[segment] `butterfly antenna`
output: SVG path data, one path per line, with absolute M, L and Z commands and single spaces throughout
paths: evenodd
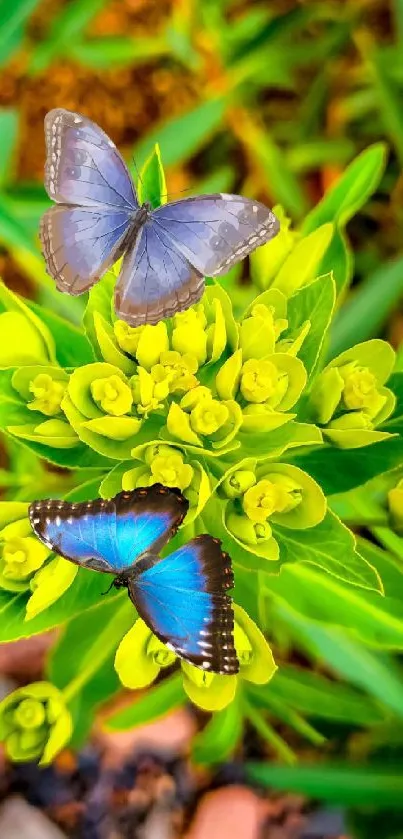
M 168 199 L 187 192 L 192 192 L 194 187 L 190 187 L 179 191 L 175 193 L 166 193 L 162 195 L 161 194 L 161 198 L 166 198 Z

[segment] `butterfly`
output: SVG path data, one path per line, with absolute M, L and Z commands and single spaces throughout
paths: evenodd
M 29 508 L 29 517 L 34 533 L 48 547 L 79 566 L 116 575 L 114 582 L 115 587 L 125 586 L 139 614 L 156 636 L 179 656 L 198 667 L 217 673 L 232 674 L 238 672 L 239 666 L 234 644 L 234 619 L 232 601 L 226 590 L 234 587 L 230 556 L 222 551 L 220 541 L 207 534 L 197 536 L 162 560 L 158 554 L 176 532 L 188 511 L 188 503 L 179 490 L 165 487 L 158 483 L 148 487 L 120 493 L 110 500 L 97 499 L 89 502 L 75 503 L 59 500 L 34 501 Z
M 279 232 L 279 223 L 273 212 L 261 203 L 240 196 L 221 193 L 188 198 L 163 205 L 154 210 L 148 202 L 140 206 L 129 171 L 117 148 L 101 128 L 84 116 L 62 109 L 53 109 L 44 117 L 47 158 L 45 169 L 45 189 L 56 205 L 44 213 L 40 226 L 40 238 L 48 272 L 55 280 L 58 290 L 76 296 L 88 290 L 123 255 L 123 262 L 115 290 L 115 307 L 118 317 L 132 325 L 153 324 L 184 310 L 198 301 L 204 291 L 204 276 L 220 276 L 256 248 L 274 237 Z

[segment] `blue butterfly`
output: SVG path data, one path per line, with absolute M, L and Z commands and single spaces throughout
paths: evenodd
M 199 667 L 216 673 L 231 674 L 238 672 L 239 666 L 234 645 L 234 618 L 231 599 L 226 591 L 234 586 L 230 557 L 220 549 L 220 541 L 206 534 L 196 537 L 164 559 L 157 554 L 176 532 L 188 511 L 188 503 L 179 490 L 155 484 L 150 487 L 120 493 L 110 500 L 99 499 L 81 503 L 52 500 L 35 501 L 28 507 L 31 526 L 39 539 L 57 553 L 82 567 L 114 574 L 116 587 L 125 586 L 139 614 L 158 638 L 169 645 L 179 656 Z
M 152 324 L 186 309 L 198 301 L 204 291 L 204 276 L 220 276 L 256 248 L 274 237 L 279 232 L 279 222 L 273 213 L 261 203 L 240 196 L 221 193 L 188 198 L 152 209 L 149 202 L 139 206 L 134 185 L 126 165 L 114 144 L 96 124 L 81 115 L 62 109 L 49 111 L 45 119 L 47 158 L 45 169 L 45 186 L 49 197 L 58 204 L 43 214 L 40 227 L 40 237 L 48 271 L 60 291 L 75 295 L 85 292 L 123 255 L 123 263 L 115 292 L 115 306 L 118 316 L 133 326 Z

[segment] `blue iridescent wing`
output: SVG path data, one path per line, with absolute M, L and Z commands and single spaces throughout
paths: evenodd
M 196 302 L 202 295 L 204 288 L 203 276 L 191 265 L 172 240 L 159 225 L 155 224 L 152 217 L 141 229 L 134 246 L 128 249 L 124 257 L 122 269 L 115 290 L 115 308 L 118 316 L 132 325 L 155 324 L 159 321 L 187 308 Z
M 72 294 L 81 294 L 93 285 L 106 270 L 121 256 L 127 236 L 130 232 L 138 203 L 131 177 L 125 164 L 114 144 L 100 128 L 85 117 L 62 109 L 49 111 L 45 119 L 45 134 L 47 150 L 47 159 L 45 169 L 45 187 L 49 196 L 60 205 L 46 212 L 41 220 L 40 233 L 43 253 L 49 274 L 55 279 L 59 290 Z
M 150 487 L 138 489 L 131 492 L 122 492 L 110 500 L 97 499 L 93 501 L 80 503 L 53 500 L 35 501 L 30 505 L 29 514 L 31 525 L 38 538 L 54 551 L 81 566 L 120 575 L 127 571 L 148 551 L 159 551 L 175 533 L 187 512 L 188 503 L 179 490 L 169 489 L 157 483 Z
M 45 138 L 47 150 L 47 158 L 45 168 L 45 187 L 50 198 L 58 203 L 97 207 L 101 206 L 105 209 L 133 211 L 139 207 L 132 180 L 126 165 L 115 145 L 99 126 L 79 114 L 62 109 L 53 109 L 45 116 Z
M 58 205 L 45 212 L 40 222 L 40 235 L 42 250 L 47 266 L 48 273 L 55 279 L 58 290 L 73 295 L 79 295 L 90 288 L 120 256 L 132 222 L 126 210 L 117 210 L 113 213 L 89 207 L 74 207 Z
M 152 218 L 160 233 L 164 232 L 166 236 L 189 263 L 202 275 L 217 276 L 224 274 L 234 265 L 259 246 L 273 238 L 279 232 L 279 223 L 273 212 L 260 202 L 237 195 L 220 194 L 200 196 L 166 204 L 156 209 L 152 214 Z
M 230 557 L 221 550 L 220 541 L 205 534 L 195 538 L 163 560 L 151 555 L 142 558 L 128 578 L 129 594 L 140 615 L 158 638 L 165 643 L 181 657 L 194 665 L 213 672 L 230 675 L 239 671 L 239 665 L 234 645 L 234 618 L 231 598 L 226 592 L 234 585 Z

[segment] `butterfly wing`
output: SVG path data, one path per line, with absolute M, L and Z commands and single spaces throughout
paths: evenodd
M 105 210 L 109 207 L 114 211 L 119 208 L 131 212 L 139 207 L 132 180 L 126 165 L 115 145 L 97 125 L 87 118 L 76 113 L 61 109 L 53 109 L 45 116 L 45 138 L 47 150 L 47 158 L 45 168 L 45 187 L 50 198 L 58 203 L 86 206 L 102 206 Z
M 123 261 L 122 269 L 115 290 L 115 308 L 118 316 L 133 326 L 145 324 L 155 324 L 159 321 L 187 308 L 196 302 L 202 295 L 204 288 L 204 281 L 202 276 L 187 260 L 164 230 L 153 222 L 152 216 L 141 229 L 134 246 L 127 251 Z
M 45 119 L 45 134 L 47 150 L 47 159 L 45 169 L 45 187 L 50 198 L 60 204 L 45 213 L 41 221 L 40 232 L 43 253 L 49 274 L 55 279 L 58 289 L 75 295 L 82 293 L 92 286 L 99 278 L 121 255 L 127 236 L 131 230 L 138 204 L 132 181 L 126 165 L 112 141 L 95 123 L 75 113 L 61 109 L 49 111 Z
M 194 197 L 163 205 L 153 212 L 152 217 L 160 232 L 164 232 L 188 262 L 202 275 L 217 276 L 224 274 L 234 265 L 259 246 L 273 238 L 279 232 L 279 222 L 271 210 L 259 202 L 238 195 L 217 194 Z
M 142 558 L 128 579 L 129 594 L 141 616 L 157 637 L 188 662 L 207 670 L 228 675 L 238 672 L 239 666 L 234 645 L 234 618 L 231 598 L 226 591 L 234 586 L 230 556 L 222 552 L 219 540 L 205 534 L 195 538 L 164 559 L 149 555 Z
M 31 525 L 38 538 L 54 551 L 81 566 L 116 574 L 125 573 L 145 552 L 160 550 L 174 534 L 186 515 L 188 503 L 179 490 L 166 488 L 157 483 L 150 487 L 138 489 L 131 492 L 122 492 L 110 500 L 97 499 L 89 502 L 75 503 L 51 500 L 35 501 L 30 505 L 29 514 Z
M 120 256 L 132 222 L 128 213 L 124 210 L 118 210 L 114 213 L 91 207 L 74 207 L 58 205 L 45 212 L 40 222 L 40 237 L 44 256 L 49 274 L 55 279 L 57 288 L 61 291 L 74 295 L 79 295 L 90 288 Z

